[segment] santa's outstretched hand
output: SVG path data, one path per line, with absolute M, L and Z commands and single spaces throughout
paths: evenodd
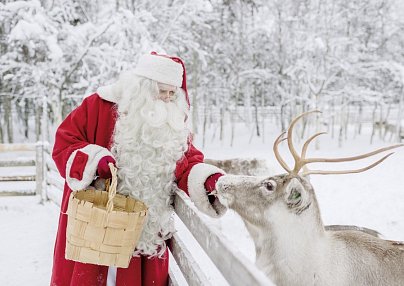
M 109 179 L 113 177 L 112 176 L 108 163 L 113 163 L 115 166 L 116 162 L 115 159 L 111 156 L 103 156 L 98 163 L 97 171 L 97 175 L 101 178 L 105 179 Z

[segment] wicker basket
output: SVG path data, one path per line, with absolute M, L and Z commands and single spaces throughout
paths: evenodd
M 106 187 L 106 191 L 92 190 L 85 190 L 72 192 L 70 196 L 67 213 L 68 217 L 66 240 L 66 245 L 65 258 L 71 260 L 86 263 L 127 268 L 142 231 L 143 224 L 147 213 L 147 207 L 143 202 L 116 193 L 117 179 L 116 175 L 117 171 L 113 164 L 109 164 L 113 178 L 110 186 L 107 181 Z

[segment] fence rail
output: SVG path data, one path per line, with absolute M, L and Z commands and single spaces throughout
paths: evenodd
M 218 231 L 204 222 L 203 217 L 190 200 L 182 191 L 177 190 L 175 196 L 175 212 L 203 249 L 230 285 L 240 286 L 251 285 L 274 285 L 268 278 L 251 263 L 247 263 L 248 259 L 242 254 L 235 250 L 230 248 L 230 243 L 223 238 Z M 0 151 L 36 151 L 36 160 L 8 160 L 0 161 L 0 167 L 36 166 L 36 176 L 5 176 L 0 175 L 0 181 L 8 181 L 12 179 L 16 181 L 32 180 L 36 180 L 36 189 L 35 194 L 39 195 L 45 200 L 51 200 L 60 206 L 63 191 L 64 181 L 60 176 L 56 167 L 49 153 L 48 145 L 41 142 L 34 144 L 0 144 Z M 210 281 L 202 266 L 198 264 L 193 255 L 193 250 L 188 248 L 186 242 L 182 240 L 178 233 L 175 233 L 172 239 L 172 245 L 170 252 L 187 283 L 192 286 L 200 286 L 215 285 L 214 281 Z M 181 285 L 171 268 L 169 284 L 175 286 Z
M 49 186 L 53 186 L 57 189 L 63 189 L 63 179 L 61 179 L 54 164 L 49 152 L 49 144 L 46 142 L 39 142 L 35 143 L 17 144 L 0 144 L 0 152 L 23 152 L 30 151 L 35 152 L 35 160 L 31 159 L 23 158 L 15 160 L 8 159 L 0 160 L 0 168 L 11 167 L 35 167 L 35 175 L 14 175 L 0 174 L 0 182 L 19 182 L 30 181 L 35 182 L 35 191 L 31 192 L 27 190 L 22 192 L 14 191 L 9 191 L 1 192 L 1 195 L 33 195 L 35 194 L 41 196 L 43 200 L 47 200 L 48 198 L 46 193 Z
M 191 250 L 187 249 L 186 245 L 179 235 L 175 233 L 172 238 L 171 245 L 171 252 L 181 271 L 185 279 L 190 286 L 206 285 L 207 286 L 212 285 L 208 278 L 202 269 L 195 260 L 193 256 Z
M 35 181 L 36 177 L 35 175 L 23 175 L 19 176 L 1 176 L 0 178 L 0 182 L 11 181 Z
M 19 161 L 13 160 L 1 160 L 0 163 L 0 167 L 18 167 L 31 166 L 35 166 L 35 160 L 28 160 L 25 159 L 21 160 L 17 160 Z
M 240 286 L 251 285 L 273 285 L 266 276 L 253 265 L 245 262 L 249 260 L 243 256 L 243 254 L 229 247 L 230 244 L 214 229 L 206 224 L 201 217 L 199 212 L 190 200 L 182 191 L 177 191 L 175 198 L 175 209 L 176 213 L 186 226 L 213 262 L 223 275 L 230 285 Z
M 6 144 L 0 144 L 0 152 L 15 151 L 35 151 L 35 147 L 37 144 L 30 143 L 24 144 L 8 144 L 4 143 Z

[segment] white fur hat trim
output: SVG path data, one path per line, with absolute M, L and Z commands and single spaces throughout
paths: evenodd
M 183 69 L 181 64 L 172 60 L 172 59 L 163 56 L 147 54 L 140 57 L 137 65 L 133 72 L 136 74 L 156 81 L 162 83 L 175 86 L 180 87 L 182 86 L 183 76 Z

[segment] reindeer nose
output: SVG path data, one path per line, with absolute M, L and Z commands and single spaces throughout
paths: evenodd
M 232 201 L 232 196 L 230 192 L 228 192 L 230 189 L 230 185 L 228 181 L 226 184 L 226 178 L 225 180 L 226 175 L 219 178 L 216 184 L 217 196 L 221 204 L 222 204 L 226 207 L 229 207 L 229 202 Z
M 219 181 L 217 181 L 216 184 L 216 190 L 219 192 L 223 191 L 223 184 Z
M 223 177 L 220 177 L 216 183 L 216 190 L 219 192 L 226 192 L 228 188 L 228 185 L 223 181 L 225 180 L 223 180 L 225 176 L 221 176 Z

